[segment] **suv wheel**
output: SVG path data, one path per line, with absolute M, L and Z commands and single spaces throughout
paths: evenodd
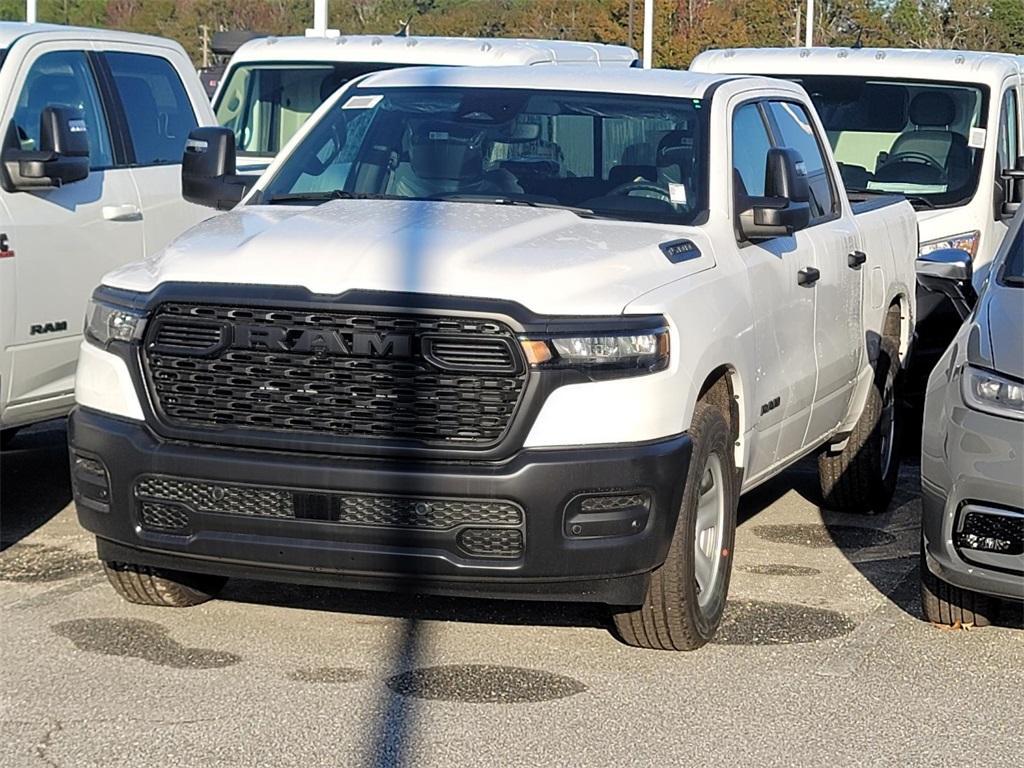
M 664 650 L 692 650 L 701 647 L 713 637 L 721 621 L 730 580 L 738 498 L 737 472 L 734 463 L 734 448 L 729 425 L 719 408 L 699 402 L 690 431 L 693 449 L 677 523 L 666 561 L 652 573 L 646 597 L 641 607 L 617 612 L 613 618 L 618 635 L 627 644 L 644 648 Z
M 969 626 L 982 627 L 990 625 L 997 616 L 999 608 L 999 601 L 986 595 L 963 589 L 948 583 L 933 574 L 928 567 L 922 546 L 920 569 L 920 583 L 922 608 L 925 619 L 937 625 L 953 627 L 965 627 Z

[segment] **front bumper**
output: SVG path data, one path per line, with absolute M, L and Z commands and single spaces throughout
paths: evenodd
M 642 603 L 650 572 L 664 561 L 674 530 L 691 452 L 691 441 L 686 435 L 629 446 L 522 450 L 504 462 L 476 462 L 342 458 L 328 455 L 218 447 L 161 439 L 143 423 L 131 422 L 78 407 L 72 414 L 69 427 L 77 509 L 82 526 L 97 536 L 100 558 L 179 570 L 282 581 L 433 594 L 581 601 L 626 605 Z M 495 557 L 469 553 L 461 547 L 460 532 L 473 524 L 457 522 L 442 530 L 426 529 L 407 520 L 382 524 L 338 518 L 332 499 L 339 494 L 423 500 L 427 507 L 440 501 L 499 501 L 520 508 L 521 519 L 502 530 L 522 544 L 518 552 Z M 144 524 L 138 481 L 155 476 L 190 482 L 204 493 L 235 493 L 241 486 L 286 493 L 303 512 L 301 517 L 217 513 L 196 505 L 180 507 L 188 519 L 187 529 L 173 533 Z M 74 465 L 81 458 L 102 461 L 109 489 L 107 499 L 81 479 Z M 580 499 L 590 494 L 606 499 L 621 496 L 645 498 L 644 507 L 615 511 L 615 504 L 595 504 L 590 518 L 581 510 Z
M 971 410 L 964 405 L 960 393 L 960 375 L 948 379 L 935 373 L 926 403 L 922 456 L 922 544 L 929 570 L 944 581 L 964 589 L 1004 598 L 1024 600 L 1024 553 L 1002 553 L 965 546 L 964 535 L 971 523 L 968 514 L 1008 522 L 1007 531 L 1024 513 L 1024 423 Z

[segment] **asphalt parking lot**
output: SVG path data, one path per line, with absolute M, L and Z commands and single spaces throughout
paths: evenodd
M 586 607 L 417 598 L 232 581 L 219 600 L 188 610 L 147 608 L 125 604 L 106 586 L 88 536 L 77 526 L 66 473 L 66 432 L 52 421 L 20 434 L 2 454 L 0 585 L 0 741 L 0 766 L 469 766 L 908 765 L 1020 765 L 1024 747 L 1024 642 L 1020 606 L 1005 606 L 1000 627 L 944 631 L 920 621 L 917 591 L 918 515 L 916 465 L 906 465 L 892 509 L 882 517 L 862 518 L 819 511 L 815 475 L 808 466 L 792 470 L 743 500 L 727 619 L 715 643 L 692 655 L 641 651 L 622 646 L 605 630 L 600 612 Z

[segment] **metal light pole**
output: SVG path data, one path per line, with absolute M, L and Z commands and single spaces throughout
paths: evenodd
M 36 23 L 37 19 L 37 0 L 26 0 L 26 22 L 31 23 Z
M 644 11 L 643 52 L 643 67 L 648 69 L 652 67 L 653 53 L 654 9 L 654 0 L 645 0 Z
M 814 17 L 814 0 L 807 0 L 807 6 L 805 30 L 805 47 L 813 47 Z

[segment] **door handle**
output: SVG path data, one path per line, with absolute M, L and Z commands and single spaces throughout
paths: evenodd
M 861 251 L 855 250 L 848 254 L 848 266 L 852 269 L 859 269 L 867 260 L 867 255 Z
M 806 267 L 798 272 L 798 285 L 803 286 L 810 286 L 817 282 L 820 278 L 820 272 L 818 269 L 811 267 Z
M 103 218 L 108 221 L 125 222 L 138 221 L 143 219 L 142 213 L 138 206 L 131 204 L 117 205 L 103 206 L 102 211 Z

